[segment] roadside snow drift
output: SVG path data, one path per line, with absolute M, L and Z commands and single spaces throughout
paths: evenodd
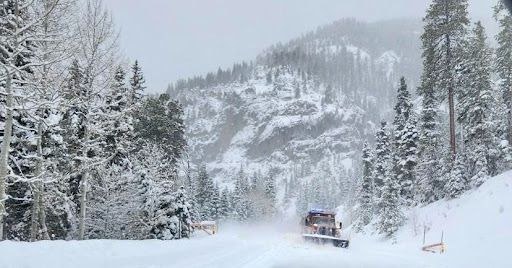
M 436 267 L 512 267 L 512 170 L 491 179 L 482 185 L 479 189 L 469 192 L 454 200 L 437 202 L 428 206 L 410 212 L 409 223 L 400 233 L 398 243 L 415 245 L 412 241 L 423 242 L 423 228 L 427 227 L 426 240 L 427 244 L 440 242 L 442 233 L 444 236 L 444 240 L 447 245 L 447 253 L 436 257 Z M 416 230 L 418 239 L 410 240 Z

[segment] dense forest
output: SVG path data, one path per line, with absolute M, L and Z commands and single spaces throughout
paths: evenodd
M 136 61 L 130 67 L 119 52 L 118 34 L 110 15 L 100 0 L 78 1 L 43 0 L 39 1 L 9 0 L 0 2 L 0 128 L 1 132 L 0 179 L 0 239 L 31 241 L 46 239 L 79 239 L 102 238 L 129 239 L 157 238 L 166 239 L 189 236 L 189 206 L 187 195 L 176 176 L 176 164 L 186 144 L 181 106 L 166 95 L 150 97 L 145 94 L 145 81 L 141 66 Z
M 423 52 L 423 72 L 417 92 L 421 99 L 420 108 L 414 109 L 410 90 L 403 78 L 398 88 L 394 118 L 391 125 L 383 121 L 375 137 L 375 146 L 365 144 L 362 154 L 363 175 L 359 194 L 357 226 L 361 229 L 373 222 L 378 231 L 392 237 L 404 221 L 403 208 L 432 203 L 438 200 L 456 198 L 468 190 L 479 187 L 489 178 L 510 169 L 511 114 L 510 105 L 511 36 L 512 18 L 501 1 L 495 8 L 495 18 L 502 28 L 496 37 L 497 49 L 491 48 L 484 28 L 480 22 L 471 22 L 468 16 L 468 1 L 448 1 L 436 0 L 431 4 L 424 19 L 424 31 L 421 37 Z

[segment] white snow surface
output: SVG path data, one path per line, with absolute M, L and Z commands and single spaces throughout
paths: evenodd
M 300 227 L 296 224 L 274 224 L 246 226 L 220 225 L 219 234 L 214 236 L 208 236 L 198 233 L 194 238 L 175 241 L 112 241 L 108 240 L 72 241 L 45 241 L 32 243 L 5 241 L 0 243 L 0 268 L 62 268 L 66 267 L 83 268 L 153 268 L 190 267 L 355 267 L 512 267 L 511 247 L 512 235 L 512 171 L 491 179 L 478 189 L 468 193 L 457 199 L 448 201 L 442 201 L 423 207 L 417 208 L 409 212 L 409 220 L 399 232 L 396 245 L 376 235 L 353 235 L 348 229 L 345 234 L 350 236 L 350 248 L 344 249 L 304 243 L 300 236 Z M 441 255 L 421 251 L 423 225 L 428 227 L 427 244 L 439 242 L 442 231 L 444 233 L 444 240 L 447 245 L 447 252 Z

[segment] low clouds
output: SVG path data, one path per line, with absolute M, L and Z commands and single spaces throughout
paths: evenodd
M 126 54 L 141 61 L 145 70 L 150 89 L 154 92 L 163 90 L 169 81 L 214 70 L 219 66 L 228 67 L 234 62 L 253 59 L 262 49 L 274 43 L 287 40 L 326 23 L 345 17 L 353 17 L 365 20 L 373 21 L 398 17 L 422 17 L 428 4 L 425 0 L 236 0 L 104 0 L 113 13 L 117 23 L 122 29 L 122 43 Z M 480 19 L 490 18 L 492 14 L 490 1 L 472 0 L 472 15 Z

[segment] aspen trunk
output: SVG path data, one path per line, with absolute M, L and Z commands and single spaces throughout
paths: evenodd
M 1 146 L 0 157 L 0 241 L 4 240 L 3 231 L 4 223 L 4 219 L 6 215 L 6 209 L 5 204 L 7 199 L 6 190 L 6 182 L 9 171 L 9 166 L 8 166 L 10 146 L 12 137 L 13 117 L 13 106 L 12 79 L 11 74 L 7 72 L 7 77 L 5 86 L 6 100 L 6 117 L 4 129 L 4 135 Z
M 88 181 L 89 173 L 87 169 L 87 163 L 82 162 L 80 166 L 84 169 L 81 180 L 80 187 L 80 194 L 81 192 L 80 200 L 80 204 L 79 227 L 79 240 L 83 240 L 85 236 L 85 221 L 86 215 L 87 199 Z M 87 144 L 89 141 L 89 131 L 87 128 L 88 118 L 86 118 L 85 123 L 86 126 L 85 131 L 84 140 L 85 144 L 82 153 L 82 157 L 86 159 L 88 151 L 89 148 Z
M 81 185 L 81 190 L 80 188 L 81 193 L 80 202 L 80 206 L 79 227 L 79 240 L 83 240 L 84 239 L 85 231 L 85 223 L 86 211 L 87 193 L 88 173 L 89 172 L 84 172 L 82 176 Z
M 33 199 L 31 213 L 31 218 L 30 237 L 30 241 L 33 242 L 37 240 L 38 236 L 39 226 L 38 227 L 39 221 L 38 217 L 39 211 L 39 202 L 38 202 L 40 194 L 39 192 L 37 183 L 34 183 L 34 185 L 32 185 L 33 191 Z
M 42 138 L 43 135 L 42 124 L 41 120 L 38 124 L 37 152 L 38 158 L 35 175 L 37 179 L 34 183 L 33 186 L 34 195 L 33 199 L 31 224 L 30 236 L 32 242 L 38 239 L 44 239 L 48 241 L 49 237 L 47 229 L 46 222 L 45 206 L 43 200 L 44 185 L 42 181 L 43 165 Z M 41 234 L 41 237 L 38 235 Z

